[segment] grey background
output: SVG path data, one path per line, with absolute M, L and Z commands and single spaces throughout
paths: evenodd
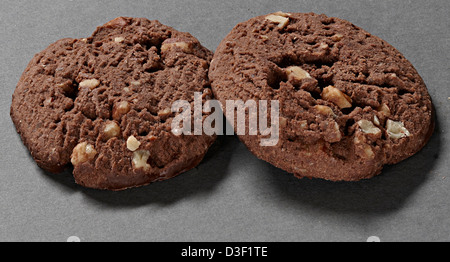
M 77 236 L 83 241 L 365 241 L 371 236 L 377 236 L 383 241 L 450 241 L 450 188 L 449 165 L 450 153 L 448 145 L 450 123 L 449 60 L 449 22 L 450 0 L 408 1 L 372 1 L 368 0 L 336 1 L 305 0 L 289 1 L 204 1 L 148 1 L 49 1 L 2 0 L 0 4 L 0 129 L 0 241 L 66 241 L 69 236 Z M 132 16 L 156 19 L 179 30 L 192 33 L 208 48 L 215 50 L 221 40 L 237 23 L 255 16 L 281 10 L 291 12 L 317 12 L 346 19 L 389 42 L 400 50 L 415 66 L 427 84 L 436 106 L 438 120 L 436 132 L 428 145 L 417 155 L 395 166 L 387 167 L 382 175 L 371 180 L 354 183 L 334 183 L 318 180 L 300 180 L 257 159 L 234 137 L 220 137 L 200 166 L 174 179 L 123 192 L 107 192 L 84 189 L 74 184 L 71 174 L 51 175 L 38 168 L 17 135 L 9 116 L 11 96 L 21 74 L 32 56 L 60 38 L 68 37 L 79 38 L 89 36 L 96 27 L 118 16 Z

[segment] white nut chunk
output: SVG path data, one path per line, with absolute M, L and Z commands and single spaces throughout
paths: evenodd
M 376 135 L 381 134 L 381 130 L 377 127 L 370 121 L 364 119 L 357 122 L 357 123 L 362 131 L 367 134 L 374 134 Z
M 113 42 L 120 43 L 124 42 L 125 38 L 123 37 L 115 37 L 114 40 L 115 41 Z
M 127 147 L 130 151 L 134 152 L 135 151 L 139 148 L 141 144 L 136 138 L 137 137 L 131 136 L 127 139 Z
M 132 81 L 129 83 L 133 86 L 140 86 L 141 84 L 141 82 L 139 81 Z
M 176 47 L 180 48 L 183 52 L 188 53 L 192 53 L 193 51 L 193 45 L 186 42 L 181 41 L 177 41 L 175 42 L 167 42 L 163 43 L 161 47 L 161 51 L 162 53 L 166 52 L 170 49 L 174 47 Z
M 150 156 L 150 152 L 146 150 L 139 150 L 133 153 L 132 163 L 134 167 L 134 168 L 139 169 L 141 168 L 145 170 L 145 171 L 151 168 L 151 167 L 147 162 Z
M 265 19 L 271 21 L 275 23 L 278 23 L 278 27 L 281 28 L 283 28 L 287 26 L 289 22 L 289 14 L 287 13 L 280 12 L 276 12 L 276 13 L 268 15 Z
M 373 120 L 375 125 L 380 125 L 381 123 L 379 119 L 375 114 L 373 119 L 375 120 Z
M 81 142 L 83 143 L 78 144 L 73 150 L 71 157 L 71 163 L 75 166 L 89 161 L 93 159 L 94 159 L 97 154 L 97 152 L 94 147 L 86 142 Z
M 402 122 L 397 121 L 393 121 L 389 119 L 387 121 L 386 130 L 387 128 L 387 133 L 391 139 L 392 138 L 395 139 L 399 139 L 404 137 L 408 137 L 411 135 L 409 131 L 407 130 Z
M 88 88 L 93 89 L 99 86 L 100 85 L 100 81 L 96 79 L 89 79 L 87 80 L 83 80 L 83 81 L 79 83 L 79 88 Z
M 322 49 L 328 49 L 329 47 L 329 45 L 325 43 L 320 43 L 319 48 Z
M 63 83 L 60 83 L 56 85 L 57 88 L 61 88 L 64 92 L 65 93 L 72 93 L 74 91 L 73 86 L 73 85 L 72 81 L 68 80 Z
M 289 80 L 290 79 L 301 80 L 309 78 L 311 78 L 310 74 L 304 70 L 300 67 L 296 66 L 291 66 L 285 69 Z
M 375 154 L 372 149 L 369 145 L 365 144 L 364 146 L 364 150 L 365 154 L 369 159 L 373 159 L 375 156 Z
M 107 140 L 112 139 L 110 138 L 116 137 L 120 135 L 120 131 L 121 131 L 119 126 L 116 122 L 112 121 L 106 124 L 103 131 Z
M 321 114 L 326 116 L 330 116 L 337 117 L 337 116 L 331 108 L 327 106 L 321 105 L 318 105 L 314 106 L 314 108 L 315 109 Z
M 350 97 L 342 92 L 338 89 L 333 86 L 327 86 L 323 91 L 321 95 L 323 99 L 331 102 L 335 104 L 341 108 L 341 109 L 346 108 L 351 108 L 352 106 L 352 101 Z
M 336 142 L 341 140 L 342 139 L 342 135 L 340 131 L 340 128 L 337 122 L 334 122 L 333 127 L 334 138 Z
M 171 108 L 166 108 L 164 109 L 159 111 L 158 114 L 159 117 L 167 117 L 171 115 L 172 113 Z
M 340 41 L 345 37 L 341 34 L 336 34 L 330 38 L 332 39 L 332 40 L 336 42 Z
M 286 13 L 281 11 L 279 11 L 274 13 L 271 15 L 276 15 L 284 17 L 289 17 L 293 14 L 289 13 Z
M 50 106 L 53 102 L 54 101 L 53 97 L 51 97 L 47 98 L 45 101 L 44 99 L 43 105 L 46 106 Z
M 121 119 L 122 116 L 128 113 L 131 109 L 130 105 L 127 101 L 124 101 L 117 103 L 114 105 L 112 115 L 113 119 L 117 120 Z
M 307 120 L 303 120 L 299 122 L 299 125 L 301 129 L 307 129 L 308 127 L 308 121 Z

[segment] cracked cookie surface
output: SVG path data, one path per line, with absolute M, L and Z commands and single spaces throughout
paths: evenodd
M 209 74 L 214 95 L 223 103 L 227 100 L 278 100 L 280 104 L 280 140 L 276 146 L 268 147 L 259 146 L 263 136 L 240 135 L 240 139 L 257 157 L 299 177 L 310 177 L 338 181 L 353 181 L 370 178 L 380 173 L 384 165 L 397 163 L 415 154 L 427 143 L 434 129 L 433 105 L 424 82 L 410 62 L 397 50 L 385 41 L 344 20 L 311 13 L 307 14 L 279 12 L 257 17 L 236 25 L 220 44 L 212 61 Z
M 171 131 L 171 123 L 177 113 L 172 113 L 171 106 L 177 100 L 193 101 L 195 92 L 205 93 L 204 100 L 212 98 L 207 74 L 212 53 L 201 45 L 198 40 L 188 33 L 179 32 L 158 22 L 140 18 L 119 17 L 97 28 L 91 37 L 80 39 L 61 39 L 34 57 L 24 72 L 14 93 L 11 108 L 11 117 L 24 143 L 39 166 L 48 171 L 56 173 L 73 164 L 75 181 L 82 186 L 100 189 L 119 190 L 143 185 L 173 177 L 196 166 L 201 161 L 214 140 L 215 136 L 174 136 Z

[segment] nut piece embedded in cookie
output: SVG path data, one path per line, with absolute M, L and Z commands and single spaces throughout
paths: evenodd
M 132 81 L 129 83 L 133 86 L 140 86 L 141 84 L 141 82 L 139 81 Z
M 162 118 L 165 118 L 171 115 L 172 113 L 171 108 L 167 108 L 162 110 L 161 109 L 158 113 L 158 116 Z
M 124 42 L 125 38 L 123 37 L 115 37 L 114 40 L 115 41 L 113 42 L 120 43 Z
M 290 79 L 301 80 L 309 78 L 311 78 L 310 74 L 304 70 L 300 67 L 296 66 L 291 66 L 285 69 L 289 80 Z
M 351 98 L 333 86 L 327 86 L 323 91 L 321 95 L 323 99 L 331 102 L 335 104 L 341 108 L 341 109 L 346 108 L 351 108 L 352 106 L 352 102 Z
M 141 168 L 145 170 L 147 170 L 152 167 L 147 163 L 147 162 L 150 156 L 150 152 L 146 150 L 139 150 L 135 152 L 134 151 L 132 161 L 134 168 L 138 169 Z
M 291 13 L 287 13 L 280 11 L 274 13 L 271 15 L 276 15 L 284 17 L 291 17 L 292 15 Z
M 139 148 L 141 144 L 136 138 L 137 137 L 131 136 L 130 136 L 127 141 L 127 147 L 129 150 L 134 152 L 135 151 Z
M 372 149 L 371 146 L 364 142 L 359 139 L 358 136 L 355 136 L 354 141 L 355 146 L 356 144 L 355 153 L 361 157 L 369 159 L 373 159 L 375 158 L 375 154 Z
M 411 135 L 409 131 L 407 130 L 402 122 L 394 121 L 393 121 L 389 119 L 388 118 L 386 127 L 387 131 L 387 135 L 388 134 L 390 138 L 397 139 L 404 138 L 402 137 L 407 137 Z
M 124 17 L 119 17 L 112 20 L 104 25 L 104 27 L 115 28 L 119 27 L 123 27 L 129 24 L 129 21 Z
M 331 129 L 331 131 L 328 136 L 327 139 L 331 143 L 340 141 L 342 139 L 342 135 L 338 123 L 334 121 L 333 125 Z
M 97 154 L 97 152 L 94 147 L 86 142 L 81 142 L 83 143 L 78 144 L 73 150 L 71 157 L 71 163 L 75 166 L 89 161 L 93 159 L 94 159 Z
M 316 110 L 322 115 L 326 116 L 330 116 L 337 117 L 333 110 L 330 107 L 322 105 L 315 105 L 317 106 L 312 107 Z
M 365 154 L 369 159 L 373 159 L 375 156 L 375 155 L 372 149 L 369 145 L 365 144 L 364 146 L 364 150 Z
M 364 119 L 357 122 L 357 123 L 362 131 L 367 134 L 374 134 L 376 135 L 381 134 L 381 130 L 377 127 L 370 121 Z
M 161 53 L 164 53 L 171 49 L 175 47 L 181 49 L 183 52 L 188 53 L 192 53 L 194 48 L 193 47 L 193 43 L 190 43 L 181 39 L 169 39 L 164 42 L 163 43 L 161 47 Z
M 89 79 L 87 80 L 83 80 L 83 81 L 79 83 L 79 88 L 88 88 L 93 89 L 99 86 L 100 85 L 100 81 L 96 79 Z
M 115 122 L 113 121 L 109 121 L 105 126 L 103 131 L 107 140 L 112 139 L 110 138 L 116 137 L 120 135 L 120 129 L 119 125 Z
M 113 108 L 112 116 L 114 120 L 120 120 L 122 116 L 128 113 L 131 109 L 131 108 L 128 102 L 126 101 L 121 101 L 123 102 L 116 103 Z
M 328 44 L 324 43 L 320 43 L 319 48 L 323 50 L 329 49 L 330 48 Z
M 266 16 L 266 20 L 268 20 L 277 23 L 279 28 L 283 28 L 288 25 L 289 21 L 289 14 L 280 12 L 279 12 Z
M 72 81 L 68 80 L 65 81 L 65 82 L 57 84 L 56 86 L 57 88 L 61 88 L 65 94 L 70 94 L 74 92 L 73 83 Z
M 331 38 L 334 42 L 338 42 L 342 40 L 344 36 L 341 34 L 336 34 L 331 37 Z
M 386 116 L 390 116 L 391 115 L 391 111 L 389 107 L 384 103 L 377 109 L 378 111 L 379 112 Z
M 380 125 L 381 123 L 379 119 L 375 114 L 373 118 L 374 119 L 373 122 L 375 125 Z

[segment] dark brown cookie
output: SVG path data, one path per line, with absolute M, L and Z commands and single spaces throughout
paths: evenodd
M 243 142 L 257 157 L 299 177 L 321 178 L 334 181 L 356 181 L 378 175 L 386 164 L 395 164 L 417 153 L 428 141 L 434 129 L 433 105 L 424 82 L 412 65 L 400 52 L 383 40 L 344 20 L 323 15 L 279 12 L 257 17 L 237 25 L 221 43 L 216 52 L 210 68 L 210 76 L 214 95 L 224 103 L 228 100 L 279 100 L 280 108 L 279 126 L 280 130 L 278 145 L 269 147 L 261 146 L 262 135 L 253 136 L 248 133 L 239 136 Z
M 190 34 L 179 32 L 158 22 L 140 18 L 119 17 L 98 28 L 91 37 L 83 39 L 62 39 L 51 45 L 32 59 L 22 76 L 14 93 L 11 108 L 11 117 L 24 143 L 39 166 L 46 170 L 56 173 L 73 163 L 75 180 L 82 186 L 99 189 L 120 190 L 170 178 L 194 167 L 201 161 L 214 140 L 215 136 L 176 136 L 171 131 L 171 123 L 176 115 L 171 110 L 172 103 L 177 100 L 194 101 L 194 92 L 203 92 L 205 101 L 211 93 L 209 88 L 208 69 L 212 53 L 204 47 Z

